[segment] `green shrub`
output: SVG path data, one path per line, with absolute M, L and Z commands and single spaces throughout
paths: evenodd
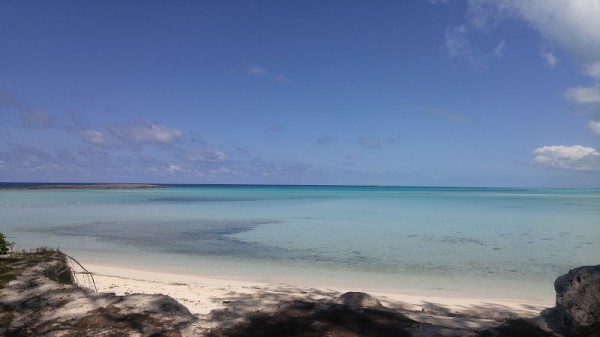
M 12 248 L 12 243 L 11 243 L 6 240 L 6 236 L 2 233 L 0 233 L 0 255 L 3 255 L 8 253 Z

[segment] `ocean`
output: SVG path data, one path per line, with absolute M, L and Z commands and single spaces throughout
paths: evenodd
M 459 297 L 482 296 L 550 303 L 554 301 L 553 280 L 576 266 L 600 264 L 600 189 L 387 187 L 343 186 L 168 185 L 157 189 L 100 190 L 0 190 L 0 230 L 21 250 L 43 246 L 57 248 L 85 263 L 101 263 L 208 276 L 267 282 Z

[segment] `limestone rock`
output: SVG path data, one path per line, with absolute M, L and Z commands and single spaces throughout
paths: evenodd
M 353 309 L 368 308 L 383 308 L 382 304 L 377 299 L 366 293 L 358 292 L 348 292 L 339 296 L 337 300 L 338 303 L 343 304 Z
M 570 270 L 568 273 L 557 278 L 554 284 L 556 292 L 556 309 L 562 324 L 574 334 L 583 336 L 595 332 L 600 333 L 600 265 L 595 266 L 584 266 Z

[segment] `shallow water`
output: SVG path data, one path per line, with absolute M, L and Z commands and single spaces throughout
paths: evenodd
M 123 190 L 0 190 L 0 229 L 21 248 L 44 246 L 57 247 L 86 261 L 129 264 L 174 271 L 275 282 L 294 282 L 347 287 L 376 288 L 395 291 L 518 298 L 552 303 L 554 297 L 553 280 L 575 266 L 600 263 L 600 189 L 533 189 L 299 186 L 252 186 L 176 185 L 161 189 Z

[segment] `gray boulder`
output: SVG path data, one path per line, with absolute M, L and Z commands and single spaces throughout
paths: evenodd
M 568 273 L 557 278 L 554 284 L 556 292 L 556 310 L 559 318 L 564 327 L 577 336 L 600 336 L 600 265 L 595 266 L 584 266 L 570 270 Z
M 375 298 L 368 294 L 360 292 L 348 292 L 339 296 L 335 302 L 346 305 L 352 309 L 373 308 L 383 308 L 382 304 Z

